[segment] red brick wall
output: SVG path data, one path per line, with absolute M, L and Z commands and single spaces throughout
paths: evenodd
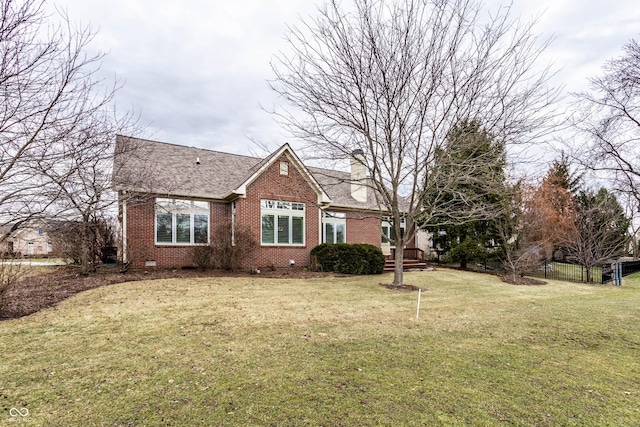
M 151 197 L 146 199 L 131 200 L 127 201 L 127 211 L 126 215 L 127 221 L 127 260 L 131 262 L 134 268 L 144 268 L 147 261 L 156 261 L 156 268 L 179 268 L 185 266 L 193 266 L 192 257 L 192 246 L 172 245 L 155 245 L 155 199 Z M 230 217 L 230 206 L 225 203 L 218 203 L 210 202 L 210 238 L 214 238 L 212 231 L 215 227 L 215 223 L 221 221 L 228 221 Z
M 319 212 L 318 197 L 315 191 L 295 167 L 293 161 L 284 155 L 278 159 L 253 182 L 247 187 L 246 198 L 236 200 L 236 222 L 250 227 L 259 246 L 253 257 L 246 260 L 244 267 L 248 268 L 252 267 L 261 268 L 272 266 L 279 267 L 286 267 L 290 265 L 290 260 L 294 260 L 296 266 L 308 266 L 310 262 L 310 250 L 319 243 Z M 305 203 L 305 246 L 262 246 L 260 242 L 261 216 L 261 199 Z M 280 162 L 288 162 L 288 175 L 280 175 Z
M 379 214 L 372 212 L 353 212 L 347 211 L 347 232 L 346 243 L 365 243 L 373 245 L 377 247 L 381 247 L 381 231 L 380 227 L 381 223 Z M 413 237 L 406 243 L 406 247 L 411 248 L 415 247 L 415 237 Z M 328 209 L 331 211 L 339 212 L 339 210 Z
M 342 210 L 329 207 L 325 210 L 329 212 L 346 213 L 346 243 L 365 243 L 380 247 L 381 243 L 380 224 L 380 218 L 379 214 L 373 212 L 367 213 Z
M 347 212 L 346 236 L 346 243 L 365 243 L 373 245 L 377 247 L 381 247 L 381 239 L 380 218 L 372 213 Z

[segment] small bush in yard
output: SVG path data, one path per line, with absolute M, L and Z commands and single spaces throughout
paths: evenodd
M 192 255 L 192 262 L 198 267 L 203 269 L 216 268 L 231 271 L 235 271 L 239 269 L 245 259 L 251 257 L 257 247 L 257 243 L 250 229 L 236 224 L 233 226 L 230 221 L 217 226 L 212 234 L 216 237 L 208 246 L 197 246 L 193 248 Z M 232 233 L 232 225 L 234 228 Z
M 192 260 L 195 265 L 203 270 L 211 269 L 214 265 L 213 256 L 214 251 L 211 245 L 205 245 L 203 246 L 196 246 L 192 248 Z
M 0 310 L 1 312 L 7 302 L 7 296 L 12 287 L 22 278 L 24 272 L 21 267 L 21 264 L 14 262 L 14 260 L 0 258 Z
M 335 272 L 343 274 L 378 274 L 382 273 L 384 267 L 385 259 L 380 249 L 372 245 L 366 244 L 328 244 L 324 243 L 315 247 L 311 252 L 312 263 L 318 266 L 321 271 L 330 272 Z
M 331 272 L 335 271 L 335 264 L 338 256 L 337 247 L 339 244 L 336 245 L 324 243 L 313 248 L 310 254 L 311 256 L 311 263 L 313 267 L 320 271 Z

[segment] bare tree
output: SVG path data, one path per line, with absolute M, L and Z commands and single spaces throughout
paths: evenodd
M 127 146 L 124 152 L 120 146 L 117 153 L 115 143 L 117 134 L 125 130 L 133 133 L 137 122 L 130 114 L 120 118 L 105 111 L 96 111 L 89 119 L 78 125 L 77 130 L 68 134 L 60 143 L 67 155 L 54 165 L 41 168 L 43 178 L 50 188 L 54 188 L 57 193 L 54 205 L 57 217 L 74 223 L 79 235 L 79 259 L 83 274 L 95 270 L 95 262 L 100 256 L 101 247 L 98 238 L 103 227 L 109 223 L 109 216 L 115 216 L 115 207 L 118 201 L 118 197 L 112 178 L 115 168 L 121 167 L 126 157 L 132 156 L 135 149 L 133 145 Z
M 56 255 L 61 257 L 68 261 L 81 267 L 83 274 L 95 270 L 95 261 L 99 260 L 103 262 L 114 262 L 114 248 L 117 248 L 117 237 L 114 217 L 103 217 L 91 215 L 85 220 L 80 219 L 76 220 L 50 221 L 47 230 L 50 239 Z
M 614 195 L 602 187 L 598 192 L 583 191 L 578 195 L 577 200 L 573 230 L 568 230 L 568 234 L 561 236 L 564 240 L 563 245 L 568 249 L 569 257 L 585 268 L 588 282 L 593 281 L 592 273 L 593 268 L 610 259 L 623 255 L 625 251 L 628 237 L 629 220 Z
M 544 244 L 536 240 L 536 236 L 531 231 L 542 226 L 536 213 L 531 209 L 534 191 L 533 187 L 520 182 L 510 187 L 510 197 L 503 197 L 501 201 L 503 213 L 494 220 L 495 228 L 502 246 L 502 263 L 504 268 L 510 275 L 509 281 L 515 284 L 519 283 L 519 278 L 539 265 L 540 253 Z
M 89 27 L 75 27 L 63 12 L 51 17 L 45 13 L 45 0 L 0 0 L 0 146 L 0 225 L 10 224 L 9 233 L 34 217 L 53 212 L 65 188 L 51 180 L 51 175 L 59 174 L 59 169 L 78 152 L 69 150 L 68 140 L 77 139 L 99 117 L 103 116 L 103 110 L 109 105 L 117 88 L 117 83 L 108 85 L 95 76 L 103 54 L 87 54 L 87 47 L 94 35 Z
M 25 271 L 21 264 L 12 259 L 7 259 L 3 257 L 0 257 L 0 313 L 4 309 L 9 299 L 8 295 L 16 283 L 18 283 L 25 275 Z
M 635 198 L 631 193 L 627 192 L 620 195 L 625 212 L 625 215 L 630 219 L 630 223 L 628 232 L 629 236 L 629 245 L 627 251 L 633 258 L 638 259 L 640 255 L 639 253 L 640 247 L 639 248 L 640 226 L 640 199 Z
M 579 113 L 575 122 L 576 127 L 587 135 L 590 143 L 585 150 L 583 143 L 578 147 L 575 157 L 584 166 L 594 171 L 602 178 L 613 180 L 611 187 L 616 193 L 623 193 L 635 199 L 640 207 L 640 45 L 633 39 L 623 46 L 623 55 L 606 63 L 603 68 L 604 75 L 590 79 L 591 91 L 577 94 L 577 109 Z
M 274 59 L 272 66 L 276 76 L 271 87 L 295 108 L 276 115 L 293 135 L 304 141 L 316 157 L 334 161 L 345 160 L 358 149 L 366 153 L 367 184 L 377 196 L 380 213 L 389 216 L 395 232 L 396 257 L 393 285 L 403 284 L 402 258 L 404 245 L 412 236 L 418 216 L 429 218 L 443 214 L 443 198 L 433 197 L 431 183 L 440 183 L 436 176 L 435 157 L 445 142 L 448 133 L 458 122 L 476 120 L 483 124 L 483 129 L 505 144 L 530 142 L 551 123 L 549 106 L 558 97 L 558 90 L 547 87 L 551 73 L 549 67 L 537 67 L 548 41 L 539 41 L 532 31 L 534 25 L 511 18 L 509 7 L 485 14 L 482 5 L 471 0 L 435 1 L 413 0 L 354 0 L 352 10 L 345 10 L 337 0 L 328 0 L 318 11 L 318 16 L 301 22 L 301 26 L 289 28 L 288 39 L 292 51 L 291 55 L 282 54 Z M 432 193 L 431 204 L 424 205 L 425 191 Z M 439 186 L 437 190 L 448 196 L 453 190 Z M 400 232 L 403 217 L 406 221 L 406 235 Z M 456 201 L 455 206 L 466 203 L 463 199 Z M 450 176 L 452 182 L 460 177 Z

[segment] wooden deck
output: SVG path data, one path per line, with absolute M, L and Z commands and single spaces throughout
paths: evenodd
M 426 268 L 426 262 L 424 258 L 424 253 L 421 249 L 415 248 L 405 248 L 403 252 L 404 257 L 403 262 L 403 271 L 416 270 L 421 270 Z M 394 271 L 395 263 L 394 256 L 395 258 L 395 250 L 391 248 L 391 255 L 386 257 L 385 264 L 383 271 L 388 272 Z

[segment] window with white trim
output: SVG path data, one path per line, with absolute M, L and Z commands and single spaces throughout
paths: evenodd
M 158 245 L 196 245 L 209 243 L 209 217 L 210 213 L 209 202 L 194 200 L 160 198 L 156 198 L 155 219 L 155 243 Z
M 346 214 L 344 213 L 323 211 L 322 219 L 323 225 L 323 243 L 328 243 L 332 244 L 339 243 L 346 243 Z
M 261 200 L 261 241 L 262 245 L 299 245 L 301 246 L 305 244 L 305 204 L 297 202 L 276 201 L 270 200 Z
M 396 238 L 394 229 L 391 222 L 391 218 L 387 216 L 381 218 L 381 228 L 382 232 L 381 241 L 383 243 L 391 243 L 391 247 L 395 247 L 395 243 L 391 242 Z M 402 235 L 404 235 L 406 227 L 406 222 L 405 218 L 401 218 L 401 222 L 400 227 Z

